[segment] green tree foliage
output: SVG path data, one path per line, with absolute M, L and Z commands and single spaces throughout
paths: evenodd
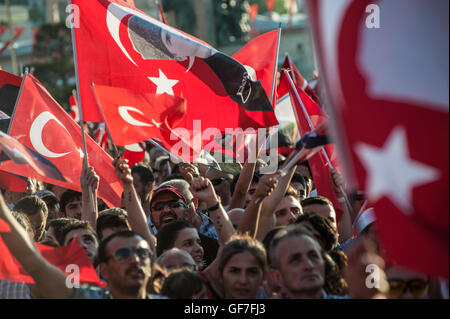
M 250 30 L 248 12 L 248 2 L 239 0 L 215 0 L 215 21 L 217 42 L 219 46 L 224 46 L 239 43 L 244 43 L 249 40 L 248 35 Z
M 35 43 L 33 47 L 33 62 L 30 66 L 33 73 L 43 84 L 54 98 L 63 106 L 68 110 L 69 106 L 69 98 L 75 85 L 75 81 L 73 55 L 70 30 L 66 27 L 64 22 L 57 24 L 42 24 L 35 39 Z

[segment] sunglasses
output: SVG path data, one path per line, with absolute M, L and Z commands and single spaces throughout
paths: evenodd
M 113 258 L 118 262 L 123 263 L 121 262 L 126 262 L 133 254 L 134 253 L 138 256 L 140 260 L 144 260 L 150 258 L 152 253 L 149 249 L 145 248 L 134 248 L 124 247 L 126 248 L 121 248 L 115 251 L 115 253 L 111 256 L 107 258 L 115 257 Z
M 164 209 L 167 205 L 171 208 L 187 207 L 185 202 L 181 199 L 176 200 L 168 201 L 164 202 L 160 202 L 154 205 L 151 209 L 153 211 L 160 211 Z
M 419 297 L 423 295 L 426 291 L 428 287 L 428 282 L 424 280 L 420 279 L 413 279 L 406 281 L 398 279 L 391 279 L 388 280 L 390 288 L 390 292 L 389 293 L 393 296 L 399 297 L 406 293 L 408 289 L 414 297 Z
M 213 186 L 217 186 L 219 185 L 223 182 L 227 180 L 227 179 L 222 177 L 217 179 L 212 179 L 211 182 L 213 185 Z

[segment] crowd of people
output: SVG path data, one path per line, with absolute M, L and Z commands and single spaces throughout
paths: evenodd
M 131 167 L 126 159 L 118 157 L 113 160 L 115 172 L 123 185 L 121 207 L 108 207 L 97 195 L 99 178 L 93 167 L 84 166 L 80 181 L 82 193 L 29 179 L 27 193 L 17 193 L 3 188 L 0 197 L 0 219 L 10 226 L 10 231 L 0 233 L 0 237 L 11 253 L 34 280 L 34 284 L 0 280 L 0 298 L 72 298 L 95 299 L 119 298 L 232 299 L 338 299 L 361 298 L 446 298 L 447 285 L 433 278 L 383 259 L 383 248 L 378 241 L 374 212 L 364 205 L 364 194 L 347 189 L 344 176 L 334 168 L 329 176 L 344 213 L 337 219 L 335 208 L 330 200 L 318 195 L 307 162 L 299 163 L 283 176 L 259 173 L 261 167 L 268 164 L 260 160 L 242 164 L 239 174 L 232 174 L 219 166 L 182 162 L 176 164 L 159 148 L 148 144 L 145 159 Z M 83 284 L 79 286 L 67 285 L 66 274 L 43 258 L 35 243 L 56 247 L 68 246 L 74 240 L 83 248 L 103 285 Z M 280 154 L 277 167 L 282 168 L 287 159 Z M 377 269 L 368 272 L 368 265 Z

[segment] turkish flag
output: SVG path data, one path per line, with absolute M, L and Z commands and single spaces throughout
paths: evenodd
M 0 169 L 2 169 L 2 163 L 11 160 L 16 164 L 22 165 L 22 175 L 33 175 L 33 173 L 40 175 L 44 175 L 64 182 L 65 180 L 58 168 L 49 160 L 38 153 L 27 147 L 15 139 L 8 135 L 7 135 L 0 131 Z
M 318 194 L 327 198 L 332 202 L 336 213 L 336 218 L 339 221 L 343 213 L 341 206 L 336 196 L 330 177 L 330 166 L 323 152 L 325 152 L 330 160 L 331 164 L 340 171 L 336 149 L 334 145 L 329 144 L 323 147 L 323 151 L 312 156 L 308 161 L 312 175 Z M 293 87 L 288 81 L 287 77 L 281 80 L 288 82 L 288 87 L 292 105 L 294 106 L 294 115 L 295 113 L 298 128 L 302 137 L 307 133 L 318 127 L 323 126 L 328 117 L 324 111 L 299 87 Z M 295 91 L 297 91 L 304 107 L 304 110 L 298 98 Z
M 70 109 L 70 114 L 74 121 L 78 123 L 79 123 L 79 110 L 75 95 L 71 95 L 69 99 Z
M 183 127 L 189 130 L 193 130 L 193 121 L 200 119 L 206 122 L 202 126 L 222 129 L 240 127 L 244 129 L 249 127 L 256 128 L 276 125 L 277 121 L 266 92 L 258 79 L 252 78 L 251 72 L 236 60 L 216 50 L 202 41 L 154 19 L 120 0 L 95 0 L 91 1 L 73 0 L 73 4 L 77 5 L 79 9 L 80 27 L 72 29 L 75 34 L 79 83 L 84 117 L 87 121 L 103 122 L 89 84 L 119 87 L 143 93 L 167 94 L 187 99 L 187 108 L 192 110 L 185 115 Z
M 282 71 L 284 70 L 288 71 L 294 83 L 306 93 L 320 106 L 320 99 L 313 88 L 309 85 L 308 81 L 304 78 L 298 69 L 297 69 L 289 55 L 286 55 L 285 60 L 282 66 L 279 85 L 277 89 L 277 97 L 280 98 L 289 93 L 289 84 L 286 78 L 285 80 L 286 74 Z
M 36 174 L 30 176 L 39 180 L 74 190 L 81 191 L 80 184 L 83 156 L 80 127 L 51 96 L 38 80 L 31 75 L 27 75 L 16 107 L 9 134 L 23 144 L 51 161 L 63 175 L 66 181 L 59 180 L 46 175 Z M 120 207 L 120 198 L 122 191 L 122 186 L 114 171 L 112 164 L 112 158 L 102 149 L 86 133 L 86 141 L 89 164 L 93 166 L 100 179 L 98 194 L 109 206 Z M 2 170 L 21 175 L 23 171 L 23 165 L 16 164 L 11 161 L 1 163 Z
M 345 156 L 346 176 L 351 176 L 355 186 L 363 189 L 368 198 L 368 204 L 375 209 L 377 231 L 388 260 L 432 276 L 449 278 L 449 104 L 448 96 L 449 78 L 449 50 L 448 41 L 449 1 L 387 1 L 357 0 L 351 1 L 307 1 L 311 19 L 322 72 L 328 87 L 335 125 L 338 129 L 339 144 Z M 326 12 L 335 12 L 331 19 Z
M 0 188 L 11 191 L 16 192 L 21 192 L 25 193 L 26 192 L 28 183 L 26 178 L 18 175 L 13 174 L 3 171 L 0 170 Z
M 129 160 L 128 165 L 131 167 L 145 159 L 145 148 L 140 144 L 142 143 L 134 143 L 136 144 L 127 145 L 124 147 L 125 149 L 122 157 Z
M 96 272 L 84 250 L 75 239 L 69 245 L 61 247 L 52 247 L 36 243 L 34 243 L 46 261 L 57 267 L 67 275 L 75 275 L 75 271 L 79 271 L 79 283 L 87 283 L 104 286 L 100 281 Z M 0 234 L 0 280 L 6 280 L 33 284 L 34 281 L 23 268 L 17 260 L 10 252 Z M 11 232 L 9 225 L 2 219 L 0 219 L 0 233 Z

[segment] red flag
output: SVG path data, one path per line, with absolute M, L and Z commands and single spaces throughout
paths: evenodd
M 287 70 L 292 79 L 297 87 L 301 88 L 306 93 L 320 106 L 320 100 L 314 89 L 309 85 L 308 81 L 304 79 L 304 78 L 299 71 L 295 66 L 291 58 L 286 54 L 285 60 L 282 67 L 282 71 L 280 77 L 280 81 L 279 85 L 277 89 L 277 97 L 280 98 L 287 94 L 289 91 L 289 82 L 285 79 L 286 75 L 284 74 L 283 70 Z
M 303 90 L 298 87 L 296 89 L 305 108 L 304 111 L 300 103 L 300 102 L 297 98 L 294 88 L 289 83 L 289 93 L 294 110 L 297 122 L 297 126 L 302 136 L 317 127 L 323 125 L 328 117 L 321 109 Z M 318 194 L 327 198 L 332 202 L 336 213 L 336 218 L 339 221 L 343 213 L 342 209 L 338 200 L 330 179 L 330 167 L 323 153 L 319 152 L 313 156 L 308 161 L 312 175 Z M 332 165 L 340 170 L 339 164 L 337 162 L 337 154 L 334 145 L 327 145 L 323 147 Z M 288 79 L 284 77 L 284 81 L 288 81 Z
M 73 0 L 80 10 L 80 28 L 73 29 L 76 41 L 77 64 L 84 118 L 88 121 L 102 121 L 90 87 L 91 82 L 100 85 L 120 87 L 143 93 L 164 93 L 185 98 L 187 102 L 187 107 L 192 110 L 183 120 L 185 129 L 192 130 L 194 120 L 202 119 L 204 127 L 226 128 L 230 127 L 255 128 L 276 125 L 277 123 L 272 107 L 265 91 L 256 79 L 252 79 L 244 66 L 233 59 L 216 50 L 202 41 L 158 21 L 121 1 L 115 0 L 95 0 L 91 1 Z
M 72 118 L 75 122 L 79 123 L 80 119 L 79 118 L 79 110 L 75 95 L 71 95 L 69 99 L 70 107 L 70 114 Z
M 9 118 L 12 114 L 17 98 L 20 87 L 23 78 L 4 71 L 0 71 L 0 130 L 6 133 L 9 125 Z
M 9 134 L 20 142 L 46 158 L 50 159 L 61 172 L 66 180 L 65 182 L 43 175 L 38 174 L 34 177 L 45 182 L 80 191 L 80 184 L 79 179 L 81 174 L 83 153 L 81 143 L 81 129 L 55 100 L 51 96 L 38 80 L 31 75 L 27 75 L 16 107 Z M 120 207 L 120 198 L 122 191 L 122 186 L 115 173 L 112 164 L 112 158 L 105 152 L 86 134 L 86 140 L 89 163 L 100 177 L 99 196 L 110 206 Z M 21 174 L 23 170 L 20 165 L 9 162 L 2 163 L 2 169 L 11 173 Z
M 346 160 L 347 176 L 354 176 L 355 187 L 363 189 L 376 216 L 376 224 L 380 240 L 389 260 L 411 269 L 423 272 L 431 276 L 449 277 L 449 102 L 448 97 L 449 75 L 449 52 L 448 39 L 449 1 L 404 1 L 324 1 L 308 1 L 320 63 L 329 91 L 335 125 L 339 130 L 336 136 Z M 326 12 L 336 12 L 331 20 Z
M 275 5 L 275 0 L 266 0 L 266 3 L 267 9 L 269 13 L 269 15 L 271 14 L 274 9 Z
M 35 244 L 44 258 L 50 263 L 57 267 L 67 275 L 74 275 L 79 269 L 79 284 L 88 283 L 100 286 L 105 286 L 100 281 L 95 270 L 90 261 L 83 248 L 74 239 L 69 245 L 61 247 L 52 247 L 36 243 Z M 3 258 L 0 258 L 0 280 L 6 280 L 33 284 L 34 280 L 27 273 L 11 253 L 0 235 L 0 254 Z M 4 220 L 0 219 L 0 232 L 10 232 L 9 226 Z
M 252 21 L 256 20 L 256 17 L 258 13 L 259 7 L 260 6 L 256 3 L 249 6 L 249 12 L 250 20 L 252 20 Z
M 140 143 L 134 143 L 136 144 L 127 145 L 125 146 L 125 150 L 123 154 L 123 158 L 129 160 L 129 161 L 128 165 L 131 167 L 135 165 L 137 163 L 142 161 L 145 157 L 145 150 Z
M 0 170 L 0 188 L 7 190 L 9 190 L 15 192 L 21 192 L 25 193 L 27 189 L 27 179 L 21 176 L 13 174 L 3 171 Z

